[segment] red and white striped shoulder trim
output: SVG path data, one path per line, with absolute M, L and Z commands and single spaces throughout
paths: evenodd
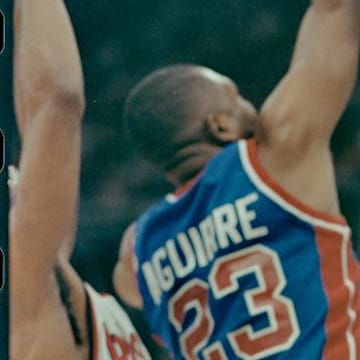
M 330 215 L 312 208 L 286 191 L 282 186 L 275 182 L 263 167 L 258 158 L 255 140 L 253 139 L 246 141 L 239 141 L 239 149 L 240 159 L 245 170 L 250 179 L 257 188 L 268 197 L 284 209 L 302 220 L 307 222 L 313 225 L 342 233 L 349 233 L 350 231 L 345 218 L 342 216 L 336 216 Z
M 200 173 L 196 175 L 185 183 L 185 184 L 179 187 L 172 193 L 166 195 L 165 198 L 169 203 L 175 203 L 180 197 L 188 192 L 197 182 L 202 175 L 204 173 L 201 171 Z
M 338 241 L 331 242 L 339 247 L 340 265 L 339 271 L 341 280 L 348 293 L 348 299 L 345 305 L 348 318 L 348 322 L 345 329 L 345 345 L 350 359 L 355 360 L 357 352 L 357 341 L 354 334 L 354 327 L 357 320 L 357 314 L 355 310 L 356 304 L 357 281 L 353 281 L 353 274 L 350 274 L 350 266 L 351 258 L 349 249 L 351 249 L 350 242 L 350 237 L 351 231 L 344 217 L 340 216 L 333 216 L 314 209 L 306 205 L 289 193 L 272 179 L 262 166 L 257 155 L 255 140 L 239 141 L 239 156 L 244 168 L 250 179 L 257 188 L 269 198 L 285 210 L 302 220 L 312 225 L 316 229 L 320 253 L 324 247 L 323 243 L 328 243 L 330 236 L 327 231 L 331 231 L 339 234 L 333 238 Z M 326 240 L 321 242 L 322 238 Z

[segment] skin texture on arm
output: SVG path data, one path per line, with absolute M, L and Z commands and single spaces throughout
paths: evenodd
M 260 159 L 264 166 L 282 186 L 294 195 L 301 198 L 306 204 L 335 215 L 339 213 L 334 174 L 329 144 L 332 133 L 348 102 L 356 80 L 359 46 L 359 9 L 358 2 L 354 0 L 314 0 L 308 10 L 302 22 L 290 68 L 285 76 L 266 101 L 260 113 L 260 127 L 257 138 Z
M 74 233 L 74 221 L 77 208 L 80 155 L 80 132 L 83 107 L 83 83 L 79 57 L 69 20 L 62 1 L 30 0 L 16 3 L 16 15 L 17 19 L 15 53 L 15 79 L 16 85 L 15 94 L 19 128 L 23 139 L 20 166 L 20 177 L 12 210 L 11 225 L 12 243 L 18 257 L 24 251 L 24 264 L 27 260 L 33 264 L 32 256 L 37 259 L 37 266 L 44 270 L 52 268 L 65 235 Z M 62 235 L 50 237 L 49 233 Z M 57 191 L 66 188 L 67 192 Z M 29 239 L 23 244 L 24 239 Z M 35 232 L 33 237 L 31 231 Z
M 15 4 L 15 56 L 14 60 L 15 100 L 17 122 L 22 142 L 18 184 L 16 186 L 10 213 L 11 295 L 11 350 L 13 359 L 35 358 L 64 359 L 80 358 L 81 348 L 76 349 L 65 310 L 61 302 L 55 272 L 56 266 L 65 269 L 74 235 L 77 209 L 80 165 L 81 133 L 81 120 L 84 107 L 83 82 L 80 61 L 74 35 L 62 0 L 17 0 Z M 68 287 L 79 289 L 78 294 L 85 305 L 83 289 L 80 279 L 73 275 Z

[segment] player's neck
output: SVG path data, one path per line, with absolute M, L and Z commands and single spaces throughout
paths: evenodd
M 181 186 L 188 182 L 191 179 L 201 172 L 207 163 L 221 148 L 208 143 L 200 143 L 196 144 L 190 145 L 182 149 L 176 154 L 175 159 L 176 166 L 171 170 L 167 172 L 167 176 L 170 181 L 177 187 Z

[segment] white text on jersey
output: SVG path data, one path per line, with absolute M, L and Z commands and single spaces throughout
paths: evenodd
M 256 212 L 250 206 L 258 201 L 258 195 L 255 191 L 243 197 L 238 199 L 233 203 L 226 203 L 216 208 L 204 219 L 198 224 L 189 228 L 185 232 L 180 232 L 173 238 L 167 240 L 164 245 L 156 250 L 153 254 L 150 261 L 145 262 L 140 266 L 152 298 L 155 304 L 160 304 L 163 291 L 168 291 L 174 286 L 176 278 L 184 278 L 196 269 L 197 266 L 202 268 L 206 266 L 212 261 L 219 250 L 228 248 L 231 243 L 238 244 L 245 240 L 248 241 L 260 238 L 268 235 L 269 231 L 266 226 L 260 226 L 254 227 L 253 222 L 257 217 Z

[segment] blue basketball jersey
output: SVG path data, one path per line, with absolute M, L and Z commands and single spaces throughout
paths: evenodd
M 148 210 L 136 223 L 134 247 L 138 285 L 143 299 L 144 313 L 152 333 L 163 341 L 177 359 L 223 360 L 230 359 L 300 359 L 305 360 L 330 359 L 360 359 L 360 324 L 359 267 L 351 248 L 349 229 L 343 217 L 332 217 L 309 208 L 276 184 L 262 168 L 257 158 L 255 142 L 243 140 L 228 146 L 210 161 L 202 173 L 182 190 L 167 196 Z

